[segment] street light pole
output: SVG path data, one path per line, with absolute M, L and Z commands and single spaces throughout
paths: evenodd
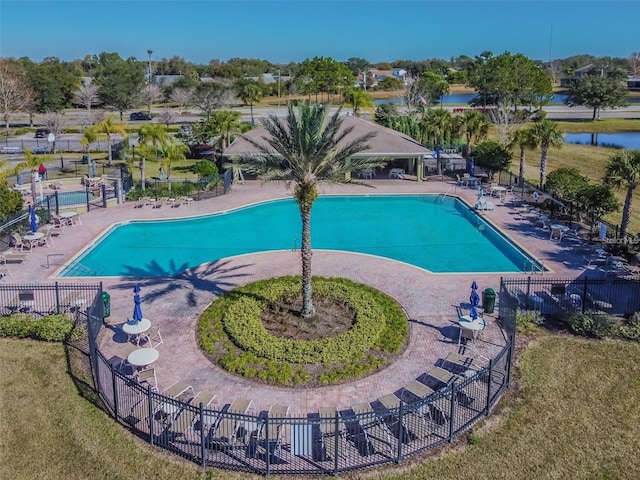
M 281 75 L 281 71 L 282 70 L 278 69 L 278 108 L 280 108 L 280 103 L 281 89 L 280 91 L 281 85 L 281 81 L 280 79 Z
M 151 60 L 151 56 L 153 52 L 153 51 L 149 49 L 147 50 L 148 58 L 148 93 L 149 97 L 148 99 L 149 103 L 148 108 L 149 112 L 147 113 L 151 114 L 152 101 L 151 96 L 151 89 L 152 73 Z

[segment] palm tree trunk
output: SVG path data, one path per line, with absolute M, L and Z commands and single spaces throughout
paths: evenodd
M 37 171 L 35 168 L 31 170 L 31 185 L 32 203 L 35 207 L 36 199 L 37 201 L 36 182 L 36 175 L 38 175 Z
M 520 148 L 520 152 L 519 173 L 519 185 L 523 185 L 524 178 L 525 158 L 525 149 L 522 145 Z
M 539 188 L 544 191 L 544 187 L 546 176 L 546 169 L 547 155 L 547 151 L 546 149 L 542 149 L 541 155 L 540 172 L 540 179 Z
M 112 154 L 111 139 L 111 135 L 109 134 L 107 135 L 108 149 L 108 165 L 111 166 L 112 166 Z
M 145 191 L 146 188 L 145 175 L 146 159 L 143 157 L 140 162 L 141 178 L 141 191 Z
M 300 208 L 302 224 L 301 258 L 302 262 L 302 290 L 303 302 L 301 314 L 302 318 L 307 319 L 312 319 L 315 315 L 315 309 L 312 302 L 312 267 L 311 228 L 311 202 L 300 203 Z
M 625 238 L 628 228 L 630 222 L 631 210 L 633 195 L 635 187 L 628 187 L 627 192 L 624 204 L 622 215 L 620 231 L 620 238 Z

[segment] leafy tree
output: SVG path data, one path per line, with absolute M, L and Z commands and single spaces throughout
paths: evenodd
M 219 172 L 218 168 L 215 163 L 208 160 L 202 160 L 195 163 L 194 170 L 200 179 L 208 178 L 216 176 Z
M 385 77 L 377 83 L 376 90 L 382 90 L 389 91 L 400 90 L 404 88 L 404 84 L 402 80 L 394 77 Z
M 489 61 L 493 58 L 493 53 L 490 51 L 484 51 L 479 55 L 477 55 L 469 66 L 468 73 L 468 86 L 472 87 L 476 90 L 481 101 L 481 105 L 485 108 L 489 102 L 490 103 L 489 97 L 492 90 L 492 86 L 494 79 L 492 69 Z
M 453 118 L 449 110 L 439 109 L 428 109 L 423 113 L 420 124 L 425 131 L 434 136 L 435 140 L 435 145 L 437 164 L 437 174 L 441 176 L 443 175 L 442 169 L 441 152 L 444 138 L 448 137 L 454 129 L 454 125 Z
M 358 153 L 368 148 L 368 141 L 374 134 L 370 133 L 351 139 L 347 139 L 353 128 L 343 128 L 339 110 L 328 119 L 326 109 L 310 105 L 306 102 L 296 110 L 289 102 L 287 119 L 282 119 L 271 113 L 264 121 L 267 136 L 262 137 L 262 141 L 245 138 L 248 142 L 258 149 L 260 155 L 241 157 L 235 167 L 255 172 L 263 182 L 282 181 L 295 185 L 294 196 L 299 206 L 302 225 L 301 257 L 302 263 L 302 307 L 301 316 L 306 319 L 314 318 L 315 310 L 312 300 L 311 269 L 312 250 L 311 243 L 311 212 L 313 204 L 318 195 L 318 185 L 325 183 L 349 183 L 349 173 L 368 168 L 375 168 L 384 164 L 380 160 L 367 157 L 353 157 Z
M 255 125 L 253 110 L 254 103 L 258 103 L 262 98 L 263 94 L 262 90 L 257 82 L 250 81 L 252 82 L 242 82 L 239 86 L 239 96 L 242 101 L 246 104 L 250 104 L 251 120 L 251 124 Z
M 620 203 L 615 196 L 609 187 L 605 185 L 589 185 L 578 192 L 575 200 L 580 212 L 590 215 L 592 229 L 595 227 L 595 218 L 600 218 L 612 212 L 618 211 L 620 207 Z
M 360 73 L 364 73 L 370 66 L 370 62 L 366 59 L 355 57 L 351 57 L 344 63 L 354 76 L 358 76 Z
M 83 134 L 79 140 L 79 143 L 83 146 L 86 153 L 88 161 L 90 161 L 90 145 L 98 140 L 98 133 L 95 127 L 91 127 L 84 130 Z
M 592 75 L 583 76 L 572 85 L 564 102 L 571 107 L 578 106 L 585 106 L 593 109 L 592 121 L 600 118 L 600 110 L 603 108 L 609 108 L 613 109 L 628 105 L 626 100 L 628 92 L 626 81 L 620 74 L 604 75 Z
M 605 171 L 604 181 L 605 185 L 610 186 L 617 189 L 626 187 L 627 191 L 623 207 L 620 231 L 620 237 L 625 238 L 629 225 L 634 191 L 640 183 L 640 150 L 624 150 L 611 157 Z
M 393 126 L 396 121 L 400 115 L 397 106 L 391 103 L 384 103 L 376 107 L 375 112 L 375 121 L 379 124 L 385 126 L 389 128 L 394 128 Z
M 342 94 L 355 83 L 355 77 L 345 64 L 328 57 L 314 57 L 313 60 L 306 59 L 302 62 L 294 80 L 300 92 L 309 95 L 315 93 L 317 102 L 319 93 L 331 94 L 338 93 Z
M 561 168 L 549 173 L 546 182 L 546 191 L 557 198 L 568 201 L 575 202 L 581 192 L 589 186 L 589 179 L 581 174 L 579 170 L 575 168 Z
M 121 122 L 125 110 L 133 108 L 139 104 L 140 95 L 145 85 L 144 66 L 133 58 L 123 59 L 116 53 L 102 53 L 96 58 L 97 64 L 95 75 L 95 81 L 99 89 L 99 96 L 103 103 L 119 112 Z
M 21 211 L 23 204 L 23 199 L 20 192 L 10 189 L 4 180 L 0 184 L 0 221 L 4 221 L 13 215 Z
M 511 148 L 517 147 L 519 150 L 519 169 L 518 184 L 522 186 L 524 185 L 524 173 L 526 157 L 526 150 L 535 148 L 536 144 L 529 128 L 521 128 L 515 131 L 514 131 L 509 140 L 508 146 Z
M 80 84 L 80 73 L 74 68 L 72 64 L 60 62 L 58 58 L 50 57 L 45 59 L 40 63 L 34 63 L 28 60 L 23 60 L 27 76 L 27 80 L 31 89 L 34 93 L 34 108 L 37 113 L 58 112 L 71 105 L 74 93 Z
M 27 83 L 26 76 L 22 66 L 20 63 L 6 59 L 0 59 L 0 110 L 2 113 L 7 137 L 10 133 L 10 119 L 13 114 L 22 112 L 26 112 L 30 109 L 33 102 L 33 93 Z
M 484 114 L 479 111 L 471 109 L 466 109 L 462 115 L 456 118 L 459 127 L 460 133 L 464 134 L 466 142 L 465 147 L 465 155 L 468 159 L 472 154 L 472 143 L 478 141 L 483 140 L 488 135 L 491 125 Z
M 358 116 L 360 112 L 360 109 L 372 109 L 374 106 L 374 101 L 372 96 L 367 92 L 359 88 L 352 88 L 347 91 L 346 96 L 346 103 L 352 106 L 353 116 Z
M 546 168 L 548 149 L 552 147 L 560 148 L 564 142 L 564 138 L 562 132 L 556 123 L 547 119 L 541 121 L 536 123 L 531 129 L 532 138 L 536 146 L 541 148 L 540 175 L 539 189 L 544 190 L 546 175 Z
M 497 142 L 489 140 L 477 145 L 474 152 L 475 164 L 489 171 L 490 178 L 493 178 L 494 173 L 508 169 L 511 163 L 512 155 L 508 148 Z
M 113 157 L 112 153 L 112 149 L 111 140 L 113 135 L 120 135 L 124 138 L 128 137 L 126 129 L 125 124 L 121 123 L 116 123 L 113 116 L 109 116 L 107 119 L 95 125 L 95 130 L 98 134 L 102 134 L 106 135 L 107 139 L 108 149 L 108 165 L 111 166 Z
M 438 103 L 442 96 L 447 94 L 449 91 L 449 86 L 448 84 L 442 75 L 434 72 L 426 72 L 421 75 L 424 86 L 424 93 L 423 97 L 427 100 L 427 105 Z

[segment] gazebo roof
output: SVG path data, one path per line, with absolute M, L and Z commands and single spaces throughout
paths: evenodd
M 369 148 L 358 153 L 354 157 L 370 156 L 403 158 L 430 155 L 431 151 L 412 138 L 400 132 L 357 117 L 345 115 L 341 117 L 343 128 L 353 127 L 352 131 L 344 140 L 348 141 L 371 132 L 376 132 L 375 136 L 368 140 Z M 239 136 L 235 140 L 224 152 L 225 156 L 232 157 L 259 153 L 257 149 L 244 138 Z M 255 140 L 267 146 L 268 135 L 264 127 L 260 125 L 243 135 L 246 137 Z

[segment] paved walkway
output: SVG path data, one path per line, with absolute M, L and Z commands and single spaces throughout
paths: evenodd
M 410 320 L 411 339 L 407 348 L 398 361 L 378 373 L 345 385 L 303 389 L 269 387 L 233 376 L 212 365 L 198 349 L 195 328 L 198 316 L 220 293 L 258 279 L 300 273 L 299 252 L 286 251 L 254 254 L 203 265 L 172 278 L 144 279 L 139 280 L 144 315 L 160 328 L 165 343 L 159 347 L 161 354 L 155 365 L 161 389 L 178 380 L 188 381 L 198 390 L 206 390 L 217 394 L 221 406 L 240 396 L 255 400 L 256 412 L 267 409 L 272 404 L 290 405 L 293 415 L 316 411 L 318 406 L 327 405 L 346 408 L 355 403 L 372 400 L 395 391 L 436 364 L 438 360 L 455 350 L 458 330 L 456 308 L 467 301 L 472 281 L 476 280 L 481 290 L 488 287 L 499 290 L 500 274 L 437 274 L 386 259 L 349 253 L 314 251 L 313 270 L 315 275 L 344 277 L 371 285 L 392 296 L 405 308 Z M 131 219 L 168 218 L 217 212 L 264 200 L 292 196 L 283 185 L 247 181 L 244 185 L 235 185 L 228 195 L 174 208 L 134 208 L 132 202 L 104 210 L 100 209 L 82 215 L 82 226 L 65 229 L 52 248 L 36 248 L 21 267 L 14 266 L 11 282 L 74 281 L 52 276 L 59 266 L 96 240 L 98 235 L 113 224 Z M 483 214 L 536 258 L 543 257 L 546 265 L 562 276 L 578 276 L 582 257 L 573 253 L 572 242 L 549 242 L 548 235 L 529 222 L 516 219 L 511 208 L 498 205 L 494 210 Z M 111 329 L 105 329 L 101 339 L 101 348 L 107 356 L 116 359 L 127 339 L 118 327 L 133 313 L 132 291 L 136 279 L 97 278 L 111 295 Z M 421 183 L 413 181 L 381 179 L 370 181 L 376 189 L 354 186 L 321 188 L 323 194 L 439 193 L 448 191 L 472 203 L 476 200 L 476 190 L 456 187 L 454 183 L 432 181 Z M 486 357 L 495 354 L 505 343 L 502 333 L 492 317 L 488 315 L 489 324 L 479 348 Z

